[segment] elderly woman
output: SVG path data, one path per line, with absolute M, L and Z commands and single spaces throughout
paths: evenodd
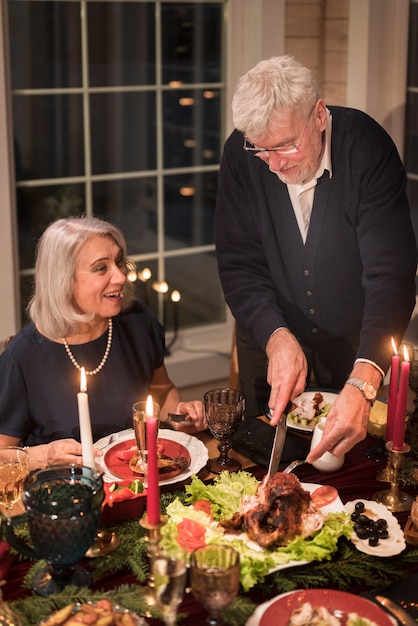
M 132 426 L 132 405 L 150 394 L 161 406 L 161 421 L 166 420 L 169 412 L 188 415 L 182 429 L 188 432 L 202 430 L 206 425 L 201 401 L 182 402 L 178 391 L 168 376 L 164 363 L 165 342 L 163 328 L 147 306 L 130 295 L 126 272 L 129 265 L 124 237 L 116 227 L 100 219 L 80 217 L 60 219 L 49 226 L 39 241 L 35 269 L 35 290 L 29 306 L 31 321 L 13 339 L 0 357 L 0 445 L 23 445 L 29 447 L 31 469 L 59 463 L 81 463 L 77 393 L 80 388 L 80 371 L 83 366 L 86 370 L 93 437 L 94 441 L 105 435 Z

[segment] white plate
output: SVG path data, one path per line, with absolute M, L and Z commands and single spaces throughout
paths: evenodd
M 370 546 L 367 539 L 361 539 L 353 532 L 351 540 L 358 550 L 372 556 L 388 557 L 401 553 L 406 547 L 405 537 L 396 517 L 382 504 L 374 501 L 370 501 L 362 499 L 346 502 L 345 507 L 350 514 L 354 511 L 356 502 L 363 502 L 365 506 L 364 515 L 374 520 L 381 518 L 387 520 L 389 536 L 387 539 L 380 539 L 378 546 Z
M 208 458 L 208 451 L 205 445 L 200 440 L 193 436 L 182 432 L 168 429 L 159 429 L 159 436 L 176 442 L 182 445 L 189 451 L 191 459 L 189 466 L 185 471 L 173 477 L 160 481 L 159 485 L 174 484 L 183 481 L 195 474 L 206 465 Z M 132 428 L 104 437 L 97 441 L 94 446 L 103 450 L 103 456 L 96 458 L 96 462 L 103 471 L 103 478 L 105 482 L 120 482 L 121 479 L 113 475 L 106 466 L 104 460 L 105 453 L 114 445 L 123 441 L 131 439 L 135 437 L 133 429 Z
M 321 393 L 326 404 L 332 405 L 339 394 L 317 390 L 314 391 L 305 392 L 293 400 L 294 404 L 298 404 L 302 401 L 312 401 L 316 393 Z M 287 427 L 291 429 L 308 432 L 313 432 L 314 429 L 320 418 L 314 418 L 309 424 L 305 425 L 294 423 L 289 417 L 290 414 L 288 414 L 287 421 Z

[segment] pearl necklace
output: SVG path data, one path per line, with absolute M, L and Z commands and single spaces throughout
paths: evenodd
M 108 336 L 107 343 L 104 355 L 100 363 L 94 370 L 85 372 L 86 375 L 94 375 L 98 373 L 104 366 L 106 362 L 111 348 L 113 331 L 113 325 L 112 318 L 109 318 L 108 329 Z M 82 367 L 78 363 L 73 354 L 66 339 L 67 338 L 63 338 L 64 346 L 67 353 L 71 361 L 76 368 L 81 371 Z

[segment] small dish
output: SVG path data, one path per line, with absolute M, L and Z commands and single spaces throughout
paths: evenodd
M 356 502 L 363 502 L 365 506 L 364 514 L 375 521 L 380 518 L 387 520 L 387 527 L 389 534 L 389 538 L 379 540 L 378 546 L 370 546 L 368 540 L 359 538 L 353 530 L 351 540 L 358 550 L 372 556 L 387 557 L 399 554 L 406 548 L 406 544 L 405 537 L 396 517 L 382 504 L 371 500 L 358 499 L 346 503 L 345 508 L 348 513 L 354 513 Z

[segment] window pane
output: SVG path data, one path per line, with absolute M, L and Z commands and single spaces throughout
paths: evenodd
M 35 2 L 30 1 L 9 1 L 9 19 L 11 38 L 10 54 L 11 58 L 11 76 L 13 89 L 78 87 L 82 85 L 81 63 L 81 37 L 80 2 Z
M 140 85 L 155 83 L 155 12 L 154 3 L 104 2 L 91 2 L 87 4 L 89 55 L 89 78 L 92 86 L 107 86 Z
M 176 90 L 164 93 L 163 99 L 164 105 L 164 164 L 166 168 L 219 163 L 221 140 L 220 134 L 221 130 L 221 95 L 219 90 L 203 89 L 201 90 Z
M 209 172 L 207 173 L 196 173 L 174 176 L 166 176 L 164 184 L 165 223 L 165 246 L 167 250 L 179 248 L 214 244 L 214 220 L 218 172 Z
M 90 115 L 91 132 L 92 166 L 93 175 L 113 172 L 136 171 L 155 169 L 156 165 L 156 115 L 155 92 L 151 93 L 128 93 L 92 94 L 90 101 L 91 108 Z
M 162 3 L 162 66 L 163 83 L 178 82 L 192 83 L 209 82 L 219 82 L 221 78 L 221 71 L 222 17 L 223 3 L 216 2 L 204 4 L 198 3 Z
M 166 279 L 170 287 L 170 294 L 173 288 L 179 290 L 182 298 L 178 304 L 178 318 L 180 327 L 189 327 L 214 323 L 225 322 L 225 304 L 217 270 L 216 256 L 214 252 L 210 252 L 193 255 L 185 255 L 166 259 Z M 170 300 L 166 317 L 166 331 L 171 331 L 173 327 L 173 304 Z
M 118 226 L 124 234 L 127 242 L 129 255 L 156 252 L 158 248 L 157 237 L 157 217 L 156 180 L 152 177 L 147 178 L 98 182 L 93 184 L 93 206 L 95 215 L 103 217 Z
M 82 184 L 67 184 L 54 186 L 40 186 L 17 189 L 18 233 L 19 242 L 20 264 L 21 269 L 33 268 L 35 251 L 37 240 L 48 225 L 56 219 L 73 215 L 78 215 L 85 211 L 85 190 Z
M 17 180 L 51 178 L 82 175 L 84 171 L 82 105 L 81 95 L 46 95 L 44 96 L 14 96 L 13 101 L 16 171 Z

